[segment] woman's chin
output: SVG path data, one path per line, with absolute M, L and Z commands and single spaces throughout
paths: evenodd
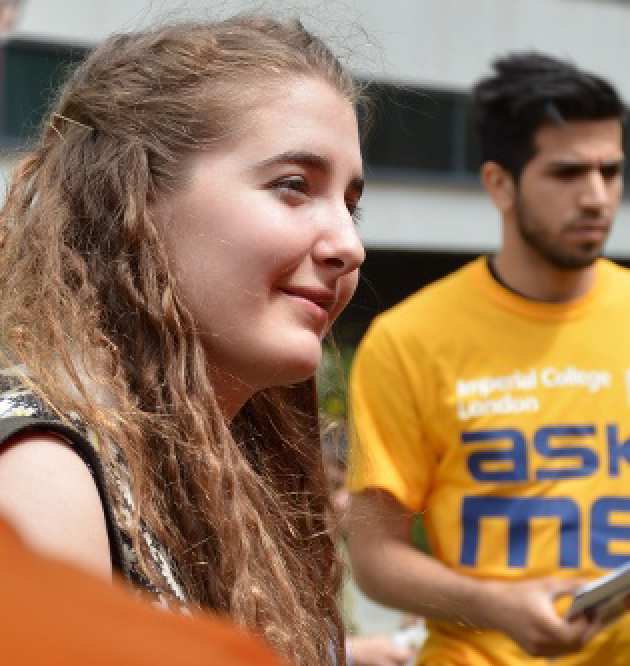
M 301 349 L 299 353 L 289 355 L 285 353 L 282 359 L 278 359 L 276 367 L 281 370 L 282 378 L 276 385 L 285 385 L 300 382 L 312 378 L 315 374 L 322 358 L 321 344 L 317 344 Z M 279 373 L 275 378 L 280 379 Z
M 321 353 L 317 360 L 309 360 L 311 361 L 304 360 L 300 363 L 295 365 L 292 372 L 293 376 L 289 383 L 301 382 L 311 378 L 315 375 L 321 359 Z

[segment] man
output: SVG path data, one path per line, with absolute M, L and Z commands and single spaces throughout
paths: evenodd
M 356 576 L 366 592 L 383 603 L 428 617 L 429 635 L 418 663 L 434 666 L 544 664 L 530 655 L 560 657 L 554 664 L 630 664 L 630 623 L 627 616 L 600 632 L 599 624 L 582 616 L 568 622 L 556 602 L 585 582 L 630 559 L 630 284 L 628 272 L 599 257 L 621 199 L 623 162 L 622 139 L 623 102 L 609 83 L 566 62 L 535 53 L 510 55 L 494 63 L 494 73 L 474 86 L 473 98 L 483 155 L 481 179 L 502 219 L 502 245 L 495 257 L 479 259 L 416 294 L 375 320 L 361 345 L 351 377 L 354 435 L 349 483 L 353 496 L 349 519 L 350 549 Z M 410 543 L 410 525 L 415 512 L 422 512 L 433 556 L 417 551 Z
M 22 4 L 22 0 L 0 0 L 0 39 L 4 38 L 11 32 L 15 25 Z

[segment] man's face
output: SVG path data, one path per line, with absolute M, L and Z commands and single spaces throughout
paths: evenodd
M 544 126 L 534 136 L 536 152 L 534 156 L 524 167 L 516 192 L 515 206 L 517 230 L 521 241 L 550 264 L 559 269 L 574 270 L 589 266 L 601 253 L 619 205 L 623 186 L 623 158 L 621 122 L 615 119 L 569 122 L 561 126 Z
M 0 0 L 0 38 L 8 35 L 15 26 L 17 20 L 21 2 L 21 0 Z

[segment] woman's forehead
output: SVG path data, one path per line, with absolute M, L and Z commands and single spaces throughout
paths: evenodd
M 259 154 L 259 159 L 263 160 L 266 153 L 278 153 L 299 150 L 308 150 L 315 153 L 324 153 L 333 157 L 341 152 L 348 153 L 348 158 L 360 162 L 360 153 L 357 118 L 352 103 L 330 84 L 320 79 L 302 78 L 275 85 L 262 91 L 255 103 L 245 110 L 233 135 L 234 142 L 231 148 Z

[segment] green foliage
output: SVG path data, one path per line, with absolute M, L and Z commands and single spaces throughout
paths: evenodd
M 323 350 L 323 357 L 317 375 L 318 396 L 320 412 L 324 422 L 332 424 L 334 428 L 345 428 L 347 416 L 347 388 L 350 369 L 356 348 L 350 346 L 339 348 L 332 343 L 325 343 Z M 415 546 L 426 553 L 430 553 L 428 542 L 421 514 L 417 514 L 412 522 L 411 539 Z
M 355 351 L 354 347 L 337 348 L 333 343 L 325 343 L 323 351 L 323 357 L 317 375 L 319 406 L 323 416 L 336 422 L 345 421 L 347 414 L 347 385 L 350 367 Z
M 422 514 L 416 514 L 413 519 L 411 531 L 411 539 L 414 546 L 420 550 L 430 555 L 431 553 L 426 533 L 423 522 Z

